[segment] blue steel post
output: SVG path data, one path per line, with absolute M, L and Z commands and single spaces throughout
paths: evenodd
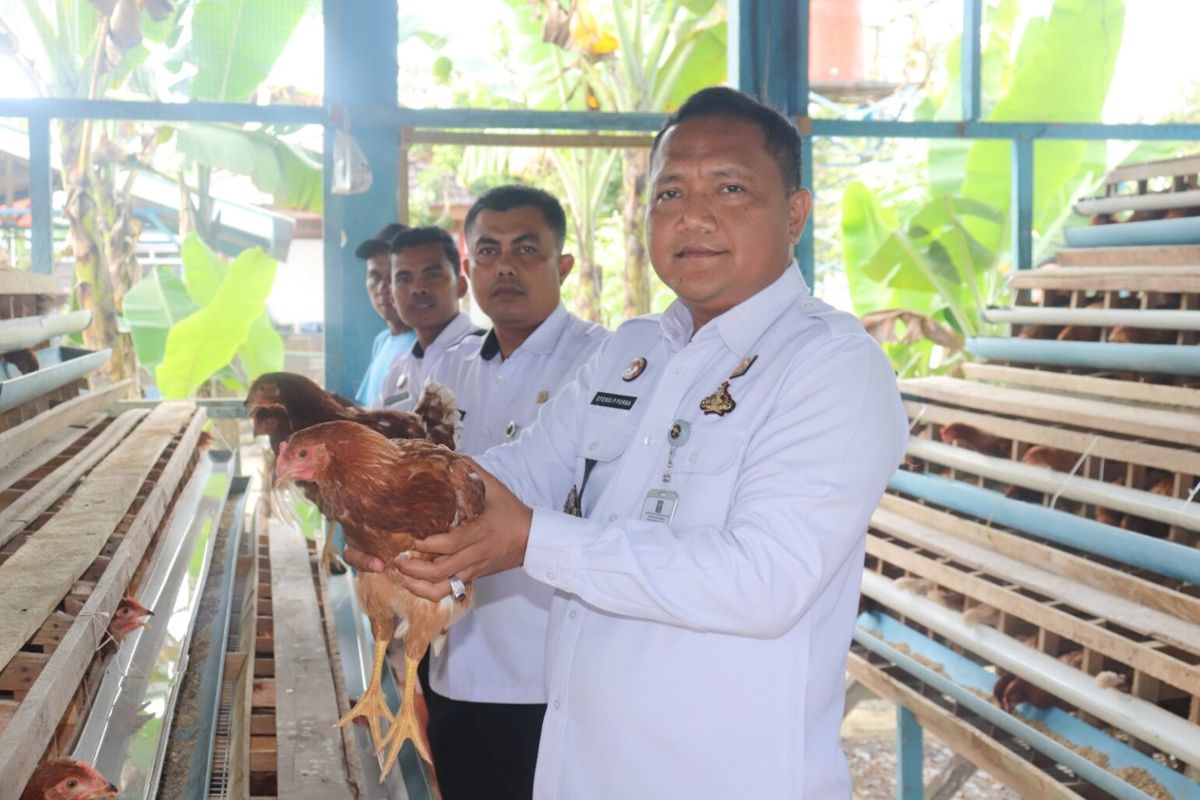
M 923 800 L 923 730 L 910 710 L 903 706 L 897 706 L 897 800 Z
M 392 123 L 375 121 L 386 116 L 380 109 L 394 109 L 397 104 L 397 78 L 398 16 L 395 0 L 324 0 L 325 49 L 325 98 L 327 106 L 344 108 L 351 132 L 364 153 L 373 176 L 371 188 L 362 194 L 344 196 L 331 194 L 333 126 L 326 128 L 324 168 L 325 364 L 327 388 L 346 394 L 353 394 L 368 364 L 372 339 L 385 326 L 372 309 L 365 291 L 365 270 L 354 256 L 356 246 L 386 223 L 397 219 L 397 178 L 399 131 Z M 369 119 L 375 126 L 362 125 L 363 118 Z
M 1028 269 L 1032 268 L 1032 241 L 1034 190 L 1034 139 L 1027 137 L 1020 137 L 1013 140 L 1012 151 L 1012 225 L 1014 266 L 1018 269 Z
M 961 52 L 961 84 L 963 119 L 973 121 L 979 119 L 981 112 L 981 44 L 982 0 L 964 0 L 963 13 L 963 28 Z
M 48 116 L 40 114 L 29 118 L 29 158 L 30 184 L 29 191 L 32 221 L 32 272 L 50 275 L 53 267 L 53 243 L 51 193 L 52 181 L 50 155 L 50 121 Z

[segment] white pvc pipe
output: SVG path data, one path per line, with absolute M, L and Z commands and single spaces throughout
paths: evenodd
M 985 321 L 993 323 L 1061 325 L 1075 325 L 1110 328 L 1117 326 L 1140 328 L 1195 331 L 1200 329 L 1200 311 L 1190 310 L 1159 310 L 1068 308 L 1053 307 L 1016 307 L 1007 309 L 990 308 L 983 311 L 982 316 Z
M 91 313 L 85 309 L 67 313 L 19 318 L 0 321 L 0 352 L 6 352 L 22 349 L 60 335 L 75 333 L 87 327 L 91 320 Z
M 1099 688 L 1091 676 L 987 626 L 965 624 L 958 613 L 916 594 L 895 588 L 893 582 L 873 572 L 864 571 L 862 585 L 863 593 L 887 607 L 990 661 L 998 667 L 1034 683 L 1067 703 L 1097 717 L 1145 742 L 1194 766 L 1200 767 L 1200 728 L 1146 701 L 1110 688 Z
M 1167 192 L 1088 199 L 1077 201 L 1074 206 L 1075 211 L 1082 216 L 1091 216 L 1096 214 L 1120 212 L 1126 210 L 1159 210 L 1200 206 L 1200 190 L 1188 190 L 1177 192 Z
M 985 455 L 966 448 L 915 438 L 909 441 L 908 453 L 915 457 L 1006 483 L 1015 484 L 1051 495 L 1058 494 L 1062 497 L 1097 506 L 1126 512 L 1137 516 L 1200 532 L 1200 503 L 1190 503 L 1180 498 L 1168 497 L 1115 484 Z

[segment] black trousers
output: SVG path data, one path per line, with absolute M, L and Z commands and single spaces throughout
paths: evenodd
M 546 709 L 546 704 L 512 704 L 465 702 L 438 695 L 429 685 L 429 654 L 425 655 L 418 669 L 418 675 L 429 712 L 428 737 L 443 800 L 531 800 L 535 768 L 542 724 Z

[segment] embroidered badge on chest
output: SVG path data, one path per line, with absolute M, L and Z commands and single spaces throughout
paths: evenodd
M 634 380 L 642 374 L 647 365 L 647 359 L 644 357 L 638 357 L 630 362 L 621 375 L 623 381 L 629 382 Z
M 561 510 L 566 514 L 577 517 L 582 517 L 581 509 L 580 494 L 577 486 L 573 484 Z

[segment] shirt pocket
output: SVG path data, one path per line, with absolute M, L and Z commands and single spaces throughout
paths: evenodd
M 673 465 L 674 471 L 682 474 L 714 475 L 722 473 L 730 469 L 740 459 L 747 433 L 741 428 L 703 426 L 694 425 L 688 442 L 676 452 Z
M 636 420 L 623 419 L 615 415 L 625 413 L 608 410 L 593 410 L 585 415 L 582 431 L 576 450 L 577 460 L 574 484 L 582 494 L 581 504 L 584 516 L 593 508 L 609 482 L 616 474 L 618 468 L 617 463 L 627 450 L 637 429 Z M 589 473 L 588 462 L 594 462 Z

